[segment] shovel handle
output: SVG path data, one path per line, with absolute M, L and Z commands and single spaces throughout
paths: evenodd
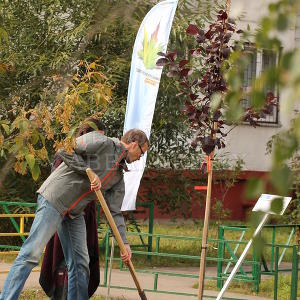
M 101 191 L 100 190 L 96 190 L 95 192 L 99 201 L 108 221 L 113 233 L 116 240 L 120 248 L 122 254 L 126 254 L 127 250 L 116 225 L 109 209 L 103 196 Z M 133 265 L 131 261 L 131 259 L 128 264 L 128 267 L 136 286 L 138 291 L 141 298 L 141 300 L 147 300 L 146 296 L 139 282 Z M 90 168 L 86 168 L 86 172 L 91 182 L 93 180 L 95 175 L 96 175 Z

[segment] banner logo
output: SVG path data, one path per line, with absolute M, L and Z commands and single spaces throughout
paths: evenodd
M 159 22 L 151 36 L 149 40 L 147 30 L 145 25 L 144 30 L 144 38 L 142 47 L 143 48 L 138 51 L 138 57 L 143 60 L 144 65 L 146 69 L 152 69 L 156 68 L 156 62 L 158 57 L 157 53 L 163 51 L 164 47 L 158 40 L 158 34 L 160 26 L 160 22 Z

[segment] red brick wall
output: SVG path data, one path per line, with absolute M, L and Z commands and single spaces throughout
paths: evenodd
M 244 195 L 245 184 L 246 184 L 248 178 L 253 177 L 263 177 L 267 175 L 267 172 L 244 171 L 239 174 L 236 184 L 228 190 L 224 199 L 224 208 L 231 211 L 230 215 L 227 219 L 236 220 L 245 220 L 247 211 L 253 207 L 257 199 L 250 200 L 246 199 Z M 146 195 L 150 185 L 158 193 L 163 189 L 168 190 L 168 183 L 159 182 L 159 178 L 155 179 L 157 175 L 154 170 L 149 170 L 144 175 L 140 187 L 137 202 L 147 202 L 148 200 Z M 206 191 L 195 191 L 190 188 L 191 202 L 191 214 L 190 218 L 201 220 L 204 216 Z M 174 213 L 172 212 L 166 213 L 155 204 L 154 207 L 154 219 L 163 219 L 182 218 L 181 212 Z M 191 180 L 194 185 L 206 185 L 207 175 L 200 174 L 197 170 L 191 173 L 188 171 L 183 171 L 186 172 L 185 176 Z M 217 199 L 222 199 L 224 191 L 224 184 L 221 183 L 213 185 L 212 190 L 212 208 L 216 200 Z M 169 169 L 164 175 L 169 176 L 170 180 L 167 182 L 170 182 L 179 174 Z M 143 209 L 143 213 L 138 213 L 141 209 L 138 208 L 135 214 L 135 218 L 146 218 L 148 213 Z M 211 218 L 213 219 L 216 217 L 211 212 Z M 213 176 L 219 176 L 217 172 Z M 201 184 L 200 181 L 206 182 Z

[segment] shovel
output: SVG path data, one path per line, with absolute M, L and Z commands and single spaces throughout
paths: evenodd
M 116 240 L 119 246 L 120 250 L 122 254 L 127 253 L 127 251 L 123 241 L 117 228 L 110 211 L 102 194 L 100 190 L 96 190 L 95 192 L 99 201 L 108 221 L 113 233 Z M 127 265 L 131 274 L 138 291 L 141 300 L 147 300 L 145 293 L 142 288 L 139 282 L 133 265 L 131 261 L 131 259 Z M 90 168 L 86 168 L 86 172 L 91 182 L 94 178 L 95 174 Z

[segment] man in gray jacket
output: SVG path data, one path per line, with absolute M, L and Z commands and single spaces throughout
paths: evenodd
M 127 249 L 127 254 L 122 255 L 122 259 L 126 264 L 131 258 L 131 250 L 125 235 L 125 223 L 121 211 L 121 207 L 125 191 L 123 173 L 127 169 L 125 162 L 130 163 L 139 159 L 148 150 L 149 141 L 145 133 L 137 129 L 131 129 L 122 136 L 121 140 L 106 137 L 95 131 L 89 133 L 77 138 L 74 153 L 70 154 L 63 151 L 58 152 L 63 162 L 46 180 L 37 192 L 38 196 L 38 205 L 35 217 L 28 237 L 22 247 L 6 279 L 0 296 L 0 300 L 14 300 L 18 298 L 27 279 L 33 267 L 37 265 L 42 254 L 44 247 L 57 230 L 61 242 L 68 269 L 68 299 L 77 300 L 83 300 L 88 299 L 89 259 L 86 242 L 86 229 L 84 221 L 83 212 L 88 202 L 94 199 L 91 195 L 93 191 L 101 189 L 104 193 L 107 203 Z M 91 183 L 86 174 L 86 170 L 89 166 L 97 175 Z

